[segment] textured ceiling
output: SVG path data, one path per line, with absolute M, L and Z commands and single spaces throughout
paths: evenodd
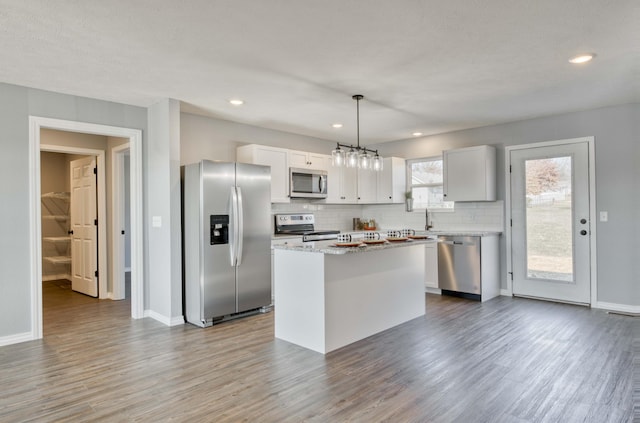
M 355 104 L 350 95 L 361 94 L 361 143 L 365 145 L 411 137 L 413 131 L 431 134 L 598 107 L 640 101 L 640 0 L 332 0 L 314 1 L 292 0 L 67 0 L 0 0 L 0 81 L 60 92 L 143 106 L 148 106 L 166 97 L 180 100 L 185 111 L 326 139 L 355 142 Z M 583 52 L 597 52 L 594 62 L 579 66 L 568 64 L 568 57 Z M 238 97 L 247 103 L 241 107 L 230 107 L 228 99 Z M 335 121 L 345 124 L 339 131 L 330 127 Z

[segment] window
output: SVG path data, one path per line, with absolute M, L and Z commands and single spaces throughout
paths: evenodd
M 409 185 L 413 195 L 413 205 L 414 209 L 423 209 L 427 208 L 431 210 L 438 209 L 446 209 L 453 210 L 455 202 L 443 201 L 443 161 L 441 157 L 428 158 L 408 160 L 407 162 Z

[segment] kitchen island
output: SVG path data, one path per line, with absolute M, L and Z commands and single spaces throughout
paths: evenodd
M 275 337 L 324 354 L 418 317 L 425 314 L 424 274 L 425 270 L 425 245 L 436 240 L 414 240 L 397 243 L 389 243 L 349 248 L 334 247 L 331 241 L 274 246 L 275 314 Z

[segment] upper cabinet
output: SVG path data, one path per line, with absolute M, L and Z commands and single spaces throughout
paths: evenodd
M 328 169 L 331 164 L 331 156 L 315 153 L 311 153 L 302 151 L 288 150 L 288 159 L 289 167 L 306 169 L 323 170 L 328 171 Z
M 328 170 L 328 178 L 326 203 L 333 204 L 354 204 L 358 202 L 358 188 L 357 169 L 353 168 L 339 167 L 330 166 Z
M 493 146 L 484 145 L 473 147 L 443 151 L 444 179 L 444 200 L 449 201 L 496 201 L 496 152 Z
M 297 168 L 319 170 L 326 170 L 328 175 L 326 200 L 320 200 L 330 204 L 353 204 L 404 203 L 404 195 L 406 188 L 406 175 L 405 160 L 397 157 L 384 158 L 383 171 L 377 172 L 369 170 L 363 171 L 353 168 L 342 167 L 338 168 L 331 165 L 331 156 L 322 154 L 299 151 L 254 144 L 237 147 L 236 158 L 238 162 L 271 166 L 271 203 L 289 203 L 289 168 Z
M 380 172 L 376 172 L 371 170 L 365 170 L 357 169 L 357 202 L 361 204 L 371 204 L 377 202 L 378 178 Z
M 237 161 L 245 163 L 264 165 L 271 167 L 271 203 L 286 203 L 290 202 L 289 193 L 289 176 L 288 153 L 289 150 L 280 148 L 252 144 L 243 146 L 237 148 L 236 155 Z
M 395 157 L 384 158 L 383 171 L 377 172 L 370 170 L 359 170 L 351 168 L 338 168 L 330 167 L 328 173 L 328 192 L 327 203 L 367 204 L 386 203 L 404 203 L 405 199 L 404 195 L 406 190 L 406 168 L 404 159 Z
M 383 168 L 382 172 L 378 172 L 377 189 L 377 194 L 376 203 L 405 203 L 406 179 L 406 164 L 404 159 L 395 157 L 383 158 Z

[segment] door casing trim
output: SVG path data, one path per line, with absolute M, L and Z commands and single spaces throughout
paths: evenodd
M 40 200 L 40 133 L 43 128 L 123 138 L 129 139 L 130 153 L 130 193 L 132 201 L 131 206 L 131 261 L 132 265 L 131 286 L 131 313 L 133 318 L 144 318 L 144 270 L 143 241 L 142 166 L 142 130 L 120 127 L 34 116 L 29 116 L 29 223 L 30 265 L 29 271 L 31 306 L 31 339 L 39 339 L 43 337 L 42 302 L 41 228 L 40 215 L 41 211 Z M 105 255 L 105 262 L 100 264 L 102 269 L 107 273 L 106 256 L 106 249 L 101 249 Z M 105 233 L 99 235 L 106 240 L 106 228 Z
M 586 142 L 588 146 L 589 198 L 590 228 L 590 303 L 591 307 L 597 304 L 597 253 L 596 248 L 597 244 L 596 233 L 597 226 L 596 222 L 595 155 L 595 136 L 584 137 L 527 144 L 509 146 L 505 147 L 505 222 L 506 244 L 506 256 L 507 270 L 506 285 L 507 289 L 502 291 L 507 295 L 513 296 L 513 290 L 512 277 L 513 273 L 512 252 L 512 232 L 510 223 L 512 218 L 511 207 L 511 179 L 510 175 L 511 159 L 511 152 L 517 150 L 554 146 L 566 144 L 582 143 Z

